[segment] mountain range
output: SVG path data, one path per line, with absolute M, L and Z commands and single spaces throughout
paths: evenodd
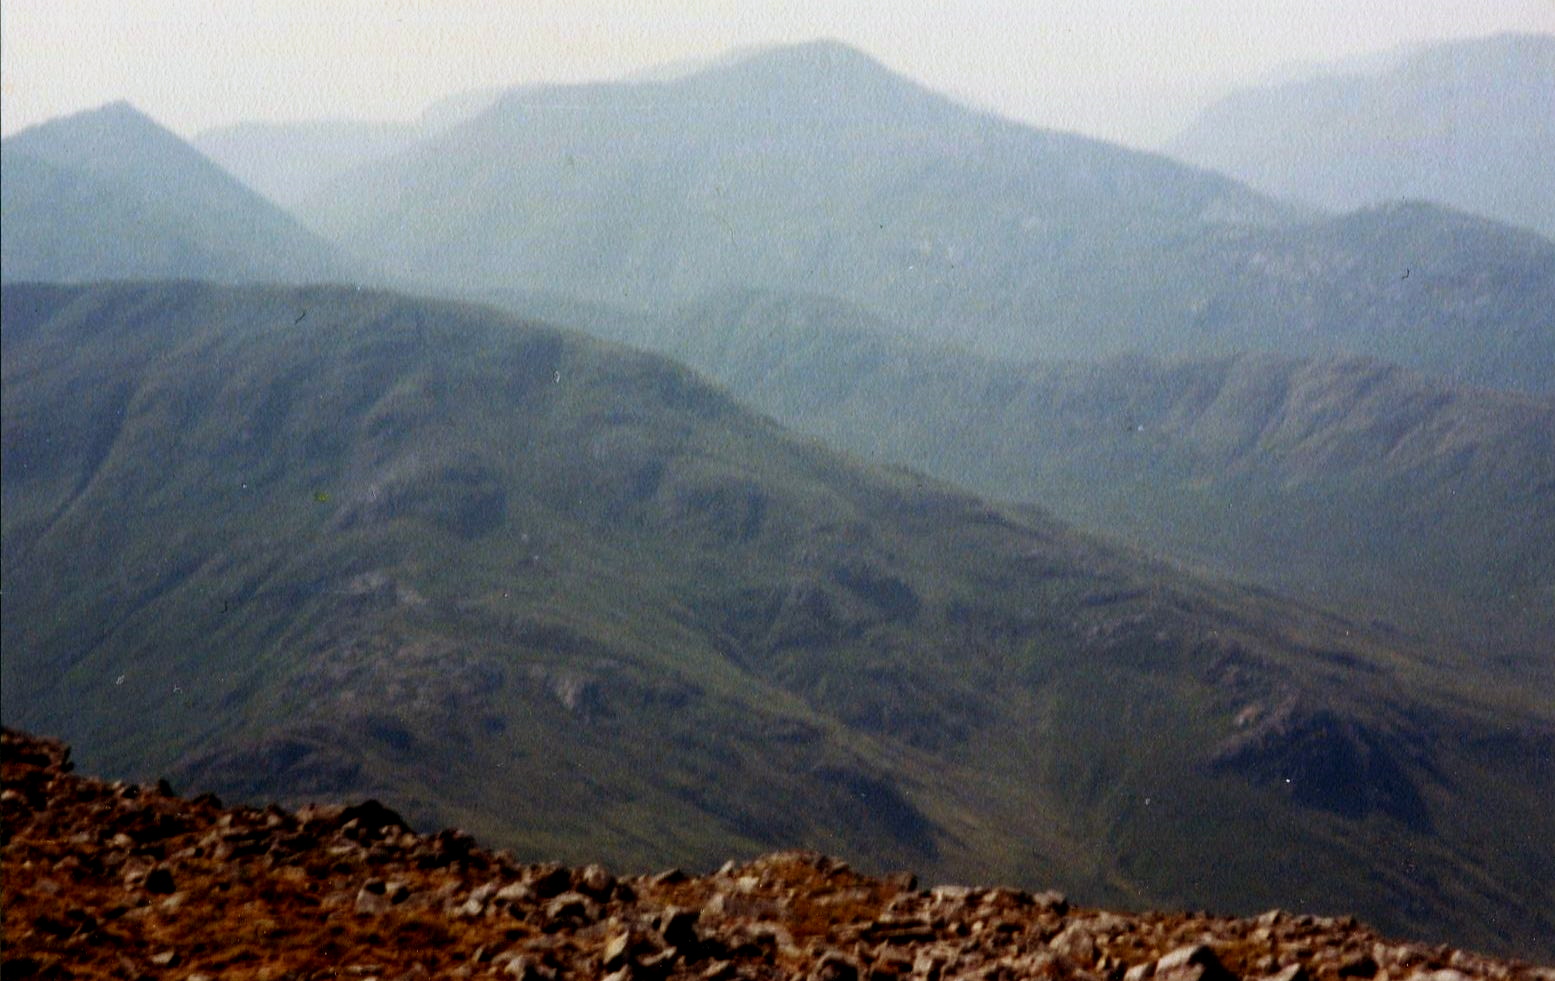
M 185 277 L 225 282 L 339 280 L 352 278 L 354 270 L 333 247 L 269 201 L 250 190 L 177 137 L 122 101 L 29 128 L 0 141 L 5 179 L 0 192 L 0 269 L 7 280 L 84 281 L 106 279 Z
M 1343 353 L 1377 356 L 1476 385 L 1549 392 L 1555 364 L 1548 312 L 1555 300 L 1555 245 L 1534 235 L 1427 203 L 1391 204 L 1335 218 L 1287 206 L 1217 174 L 1070 134 L 1038 130 L 961 107 L 839 44 L 818 43 L 771 50 L 668 81 L 526 88 L 509 93 L 476 118 L 388 159 L 362 166 L 324 188 L 299 210 L 318 231 L 416 289 L 516 289 L 551 292 L 639 310 L 662 309 L 729 287 L 818 293 L 853 302 L 912 334 L 1002 357 L 1089 357 L 1134 351 L 1163 356 L 1213 356 L 1258 349 L 1300 355 Z
M 326 185 L 355 168 L 389 157 L 481 113 L 503 93 L 504 89 L 477 89 L 454 94 L 432 104 L 413 122 L 372 121 L 344 119 L 292 123 L 274 122 L 243 122 L 201 131 L 190 141 L 195 148 L 252 189 L 285 208 L 294 209 Z
M 1555 242 L 1441 203 L 1390 200 L 1334 215 L 1174 160 L 1000 119 L 938 96 L 839 43 L 754 51 L 621 82 L 469 93 L 406 130 L 243 126 L 204 138 L 251 186 L 123 103 L 43 124 L 4 140 L 0 709 L 7 723 L 63 735 L 110 777 L 159 775 L 248 802 L 376 794 L 423 828 L 455 823 L 523 856 L 648 868 L 803 846 L 945 878 L 1064 888 L 1086 901 L 1254 912 L 1274 906 L 1361 914 L 1386 929 L 1530 956 L 1555 956 L 1555 713 L 1549 699 L 1555 600 Z
M 1371 359 L 1244 354 L 1198 361 L 1164 361 L 1135 355 L 1094 362 L 1006 362 L 915 341 L 856 306 L 819 296 L 732 290 L 653 318 L 538 296 L 495 291 L 485 299 L 671 356 L 711 375 L 743 400 L 795 428 L 878 460 L 906 465 L 1002 499 L 1041 503 L 1070 522 L 1264 586 L 1441 642 L 1482 663 L 1493 661 L 1555 679 L 1555 422 L 1552 399 L 1457 386 Z
M 1545 161 L 1555 158 L 1555 34 L 1508 35 L 1441 43 L 1388 59 L 1384 70 L 1324 72 L 1284 83 L 1240 89 L 1203 111 L 1192 124 L 1163 147 L 1170 155 L 1238 178 L 1267 193 L 1343 211 L 1401 199 L 1428 199 L 1555 237 L 1555 179 Z
M 348 288 L 229 288 L 189 283 L 79 287 L 9 284 L 3 293 L 4 717 L 77 739 L 84 761 L 111 774 L 156 772 L 245 800 L 373 793 L 424 825 L 455 823 L 529 856 L 604 858 L 623 866 L 702 862 L 783 844 L 838 848 L 870 864 L 997 881 L 1045 883 L 1116 901 L 1253 910 L 1279 905 L 1357 911 L 1385 926 L 1538 954 L 1551 935 L 1555 720 L 1541 699 L 1339 617 L 1181 571 L 1074 533 L 1036 509 L 995 506 L 909 471 L 869 467 L 786 432 L 672 362 L 476 308 Z

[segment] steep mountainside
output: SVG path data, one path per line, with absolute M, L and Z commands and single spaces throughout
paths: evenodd
M 541 289 L 644 310 L 684 302 L 724 287 L 816 292 L 849 299 L 908 331 L 1001 356 L 1080 357 L 1139 350 L 1162 354 L 1220 354 L 1251 348 L 1306 354 L 1338 350 L 1396 358 L 1475 383 L 1549 390 L 1555 340 L 1544 305 L 1527 305 L 1555 293 L 1555 246 L 1492 223 L 1421 206 L 1404 223 L 1382 214 L 1304 228 L 1301 214 L 1218 175 L 1077 136 L 1032 129 L 969 110 L 893 74 L 855 50 L 819 43 L 771 50 L 668 81 L 537 88 L 510 94 L 483 114 L 412 151 L 348 174 L 311 199 L 305 209 L 320 230 L 418 287 Z M 1454 241 L 1451 261 L 1420 248 Z M 1401 305 L 1408 314 L 1408 345 L 1397 338 Z M 1384 261 L 1409 256 L 1403 269 Z
M 821 297 L 733 291 L 654 319 L 522 296 L 491 294 L 495 302 L 587 325 L 592 333 L 660 351 L 714 376 L 744 400 L 789 425 L 877 459 L 911 466 L 1001 498 L 1039 502 L 1071 521 L 1337 608 L 1386 619 L 1415 634 L 1434 633 L 1472 656 L 1530 669 L 1555 681 L 1555 401 L 1454 386 L 1375 361 L 1350 358 L 1297 359 L 1250 355 L 1175 364 L 1134 357 L 1099 363 L 1003 363 L 910 342 L 857 307 Z
M 5 181 L 0 186 L 0 267 L 6 280 L 80 281 L 110 278 L 199 278 L 225 282 L 256 281 L 299 282 L 347 278 L 349 269 L 330 245 L 126 103 L 117 103 L 22 130 L 0 143 Z
M 1209 109 L 1164 147 L 1173 156 L 1235 176 L 1266 192 L 1343 210 L 1409 197 L 1434 200 L 1555 237 L 1555 173 L 1547 162 L 1555 157 L 1555 35 L 1504 35 L 1490 38 L 1446 43 L 1419 51 L 1381 73 L 1331 75 L 1235 92 Z
M 817 847 L 948 877 L 1060 886 L 1088 898 L 1252 912 L 1275 905 L 1360 913 L 1389 928 L 1543 956 L 1555 931 L 1554 724 L 1547 701 L 1408 651 L 1352 622 L 1183 574 L 1078 536 L 1035 511 L 995 507 L 909 472 L 869 468 L 792 437 L 671 363 L 474 308 L 346 289 L 230 289 L 187 284 L 81 288 L 11 285 L 3 293 L 3 712 L 7 722 L 66 733 L 91 763 L 114 773 L 167 772 L 182 783 L 249 799 L 375 793 L 425 827 L 454 822 L 527 855 L 608 860 L 623 866 L 711 861 L 777 846 Z
M 1448 981 L 1443 975 L 1499 981 L 1548 981 L 1555 972 L 1434 944 L 1389 942 L 1354 920 L 1272 910 L 1251 921 L 1194 912 L 1128 915 L 1071 905 L 1060 893 L 954 886 L 919 889 L 911 872 L 875 879 L 813 852 L 780 852 L 697 876 L 677 869 L 622 878 L 597 864 L 571 869 L 554 863 L 520 864 L 511 854 L 487 851 L 456 829 L 418 835 L 382 803 L 309 805 L 294 813 L 272 806 L 226 808 L 208 795 L 181 801 L 167 784 L 109 783 L 72 774 L 68 748 L 7 729 L 0 735 L 5 899 L 3 972 L 8 979 L 39 977 L 117 978 L 144 965 L 155 976 L 171 966 L 190 979 L 290 977 L 318 981 L 339 977 L 494 977 L 536 981 L 572 978 L 738 981 L 896 979 L 978 981 L 1001 977 L 1079 981 L 1147 975 L 1159 981 L 1218 981 L 1270 977 L 1333 981 L 1381 975 L 1414 981 Z

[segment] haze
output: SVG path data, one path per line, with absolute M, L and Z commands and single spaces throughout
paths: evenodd
M 1290 67 L 1436 39 L 1555 29 L 1555 3 L 1545 0 L 1399 2 L 1395 0 L 1310 0 L 1274 5 L 1228 0 L 1192 4 L 1095 0 L 1027 4 L 1000 0 L 951 6 L 926 0 L 846 7 L 818 1 L 762 5 L 708 0 L 660 6 L 617 0 L 500 4 L 469 0 L 453 3 L 136 3 L 10 0 L 3 11 L 0 117 L 6 134 L 49 118 L 125 98 L 182 135 L 242 120 L 340 118 L 409 119 L 440 96 L 483 86 L 611 78 L 671 61 L 712 57 L 734 47 L 832 37 L 858 46 L 895 69 L 974 104 L 1025 121 L 1138 145 L 1156 146 L 1207 101 L 1231 87 Z

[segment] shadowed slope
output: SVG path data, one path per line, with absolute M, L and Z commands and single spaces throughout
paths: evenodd
M 1279 904 L 1361 912 L 1379 921 L 1530 951 L 1551 934 L 1551 720 L 1527 695 L 1459 676 L 1339 618 L 1185 575 L 1080 537 L 1035 511 L 995 507 L 911 473 L 868 468 L 789 435 L 674 364 L 474 308 L 345 289 L 239 289 L 156 284 L 78 289 L 10 285 L 4 292 L 3 710 L 7 721 L 65 732 L 110 772 L 174 771 L 189 783 L 251 798 L 377 793 L 424 826 L 452 821 L 531 854 L 600 858 L 623 864 L 705 861 L 782 844 L 843 850 L 872 865 L 911 865 L 960 878 L 1059 883 L 1087 896 L 1253 910 Z

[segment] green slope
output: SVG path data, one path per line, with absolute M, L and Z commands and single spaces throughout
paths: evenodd
M 345 289 L 245 289 L 153 284 L 82 288 L 12 285 L 3 292 L 3 713 L 7 723 L 64 734 L 91 768 L 137 776 L 170 771 L 183 783 L 252 799 L 379 794 L 423 823 L 454 822 L 525 853 L 639 866 L 707 862 L 778 845 L 826 847 L 873 867 L 910 865 L 934 876 L 1060 886 L 1088 899 L 1252 910 L 1276 904 L 1362 914 L 1387 928 L 1542 956 L 1550 953 L 1555 723 L 1544 701 L 1444 667 L 1336 617 L 1178 572 L 1077 535 L 1036 511 L 994 506 L 909 472 L 871 468 L 789 435 L 675 364 L 476 308 Z
M 1463 650 L 1468 660 L 1555 681 L 1555 405 L 1550 400 L 1455 386 L 1374 361 L 1350 358 L 1295 359 L 1255 354 L 1179 363 L 1130 357 L 1098 363 L 1006 363 L 917 344 L 855 306 L 817 296 L 734 290 L 653 319 L 524 295 L 490 293 L 489 300 L 586 325 L 595 334 L 659 351 L 704 371 L 787 425 L 880 460 L 908 465 L 998 497 L 1042 503 L 1075 523 L 1262 585 Z
M 298 210 L 322 233 L 420 288 L 553 291 L 633 309 L 660 309 L 727 287 L 812 292 L 842 297 L 915 334 L 1000 356 L 1085 357 L 1135 350 L 1159 355 L 1224 354 L 1252 348 L 1298 354 L 1344 351 L 1393 358 L 1479 384 L 1548 391 L 1555 352 L 1547 311 L 1555 285 L 1555 245 L 1498 225 L 1421 205 L 1402 223 L 1385 214 L 1307 226 L 1312 217 L 1213 173 L 1070 134 L 1036 130 L 960 107 L 839 44 L 820 43 L 768 50 L 668 81 L 545 87 L 511 93 L 481 115 L 406 153 L 350 172 Z M 1443 240 L 1458 243 L 1447 258 L 1435 252 Z
M 5 177 L 0 190 L 0 266 L 6 280 L 81 281 L 114 278 L 199 278 L 226 282 L 259 281 L 290 282 L 340 280 L 351 271 L 336 249 L 128 104 L 117 103 L 31 127 L 6 138 L 0 146 Z

